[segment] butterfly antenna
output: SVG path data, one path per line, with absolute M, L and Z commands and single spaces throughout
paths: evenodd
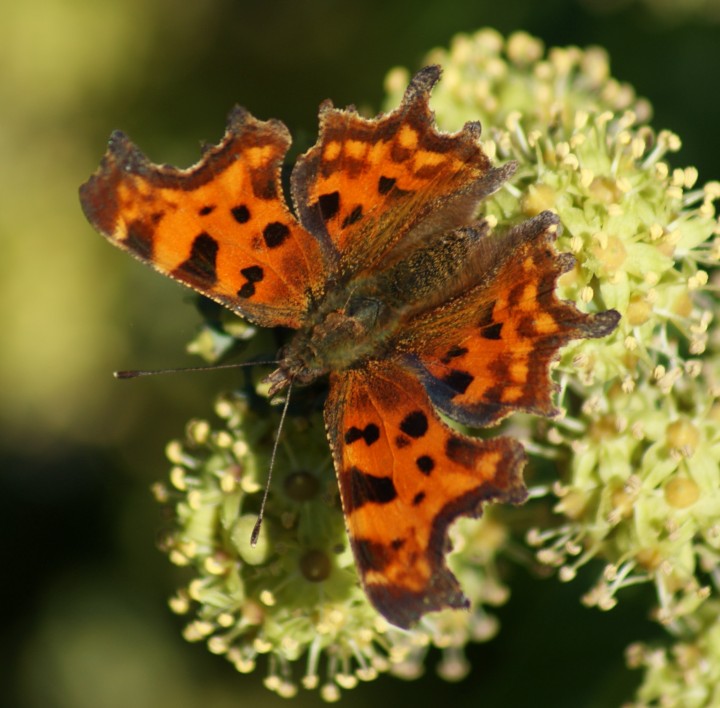
M 278 361 L 253 361 L 228 364 L 201 366 L 197 366 L 174 368 L 155 370 L 123 370 L 113 372 L 113 376 L 117 379 L 126 379 L 163 374 L 188 372 L 203 371 L 212 371 L 224 369 L 239 368 L 248 366 L 265 365 L 276 365 Z
M 288 387 L 287 393 L 276 435 L 270 460 L 269 468 L 263 497 L 257 519 L 251 534 L 250 543 L 252 547 L 256 546 L 261 528 L 266 504 L 270 487 L 272 474 L 276 457 L 278 446 L 289 405 L 291 391 L 292 389 L 292 381 L 290 381 Z

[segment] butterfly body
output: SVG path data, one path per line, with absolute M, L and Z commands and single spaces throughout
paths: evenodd
M 515 164 L 493 168 L 479 141 L 480 125 L 472 122 L 453 135 L 436 130 L 428 103 L 430 90 L 440 77 L 439 67 L 426 67 L 413 78 L 398 109 L 370 120 L 325 102 L 320 108 L 320 136 L 316 145 L 299 158 L 290 178 L 294 214 L 283 201 L 279 167 L 290 143 L 288 132 L 279 121 L 259 121 L 239 107 L 231 113 L 225 138 L 188 171 L 152 164 L 123 134 L 115 133 L 100 168 L 81 189 L 81 203 L 90 222 L 116 246 L 261 326 L 285 326 L 297 331 L 279 355 L 279 366 L 266 379 L 273 394 L 292 384 L 308 384 L 327 375 L 330 382 L 324 417 L 349 535 L 361 581 L 371 602 L 392 623 L 407 628 L 430 610 L 468 605 L 445 561 L 449 527 L 458 516 L 477 516 L 487 501 L 521 503 L 527 496 L 521 477 L 526 454 L 518 441 L 502 436 L 484 440 L 459 434 L 437 412 L 472 427 L 493 425 L 516 410 L 554 416 L 549 368 L 559 349 L 573 338 L 606 336 L 614 329 L 620 316 L 611 310 L 588 316 L 555 296 L 556 279 L 573 265 L 572 257 L 553 248 L 558 219 L 548 211 L 497 235 L 476 214 L 478 202 L 514 174 Z
M 363 365 L 369 360 L 382 360 L 397 348 L 396 341 L 409 318 L 438 307 L 483 277 L 482 267 L 473 261 L 473 248 L 487 232 L 482 223 L 476 227 L 431 235 L 423 246 L 387 268 L 367 277 L 355 277 L 341 288 L 336 283 L 324 289 L 325 296 L 308 314 L 308 323 L 303 325 L 280 355 L 280 367 L 268 377 L 272 395 L 289 383 L 309 384 L 332 371 L 338 372 Z

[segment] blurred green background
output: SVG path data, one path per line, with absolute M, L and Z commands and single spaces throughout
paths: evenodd
M 237 101 L 261 118 L 280 117 L 305 148 L 315 139 L 318 103 L 329 96 L 338 105 L 381 106 L 385 73 L 397 64 L 417 69 L 427 51 L 461 33 L 489 25 L 506 34 L 522 28 L 552 45 L 601 45 L 610 52 L 614 76 L 630 83 L 654 105 L 653 127 L 674 129 L 684 141 L 675 166 L 696 165 L 702 182 L 720 177 L 720 91 L 720 3 L 716 1 L 491 0 L 354 0 L 205 0 L 185 3 L 167 0 L 8 0 L 0 8 L 0 241 L 1 245 L 0 450 L 4 610 L 0 664 L 0 704 L 17 708 L 222 707 L 285 704 L 262 687 L 261 675 L 239 676 L 224 660 L 180 639 L 181 621 L 167 610 L 166 598 L 182 580 L 154 546 L 162 517 L 149 492 L 150 483 L 166 475 L 165 442 L 181 434 L 188 418 L 211 415 L 212 396 L 239 379 L 231 372 L 115 382 L 113 369 L 169 367 L 193 362 L 183 351 L 200 321 L 187 292 L 111 248 L 83 221 L 76 190 L 98 164 L 111 129 L 123 128 L 156 161 L 186 166 L 198 159 L 200 142 L 220 139 L 228 109 Z M 581 578 L 571 586 L 533 578 L 520 569 L 512 582 L 513 598 L 499 613 L 503 628 L 497 641 L 471 649 L 474 672 L 461 684 L 446 684 L 429 674 L 412 684 L 385 677 L 345 694 L 346 706 L 386 704 L 476 706 L 613 706 L 630 697 L 638 677 L 625 671 L 622 652 L 630 641 L 659 634 L 645 617 L 650 595 L 625 593 L 619 607 L 607 614 L 581 608 L 579 596 L 593 578 Z M 320 704 L 317 694 L 303 691 L 295 701 L 303 705 Z

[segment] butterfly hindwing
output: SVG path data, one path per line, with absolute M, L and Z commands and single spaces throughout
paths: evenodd
M 384 616 L 397 626 L 408 627 L 424 613 L 446 607 L 467 607 L 467 601 L 444 559 L 449 546 L 447 531 L 451 522 L 461 515 L 477 516 L 484 501 L 520 503 L 527 495 L 520 475 L 526 457 L 519 442 L 502 436 L 485 441 L 458 434 L 441 421 L 417 377 L 398 363 L 386 361 L 331 376 L 331 386 L 325 414 L 349 535 L 362 581 L 369 598 Z
M 570 302 L 560 300 L 555 292 L 558 277 L 573 266 L 574 260 L 569 254 L 557 254 L 554 245 L 557 217 L 547 211 L 502 235 L 486 235 L 475 285 L 442 305 L 408 322 L 399 333 L 397 347 L 408 352 L 408 358 L 438 408 L 455 420 L 474 426 L 490 425 L 517 410 L 552 416 L 558 412 L 552 402 L 553 386 L 548 369 L 562 347 L 573 339 L 603 337 L 615 329 L 619 314 L 612 310 L 592 315 L 582 313 Z

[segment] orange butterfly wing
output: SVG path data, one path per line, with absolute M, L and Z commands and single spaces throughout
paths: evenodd
M 573 303 L 560 300 L 555 292 L 558 277 L 574 265 L 571 254 L 558 254 L 553 245 L 558 218 L 546 212 L 502 235 L 484 235 L 479 255 L 482 270 L 476 284 L 441 306 L 409 321 L 399 334 L 397 348 L 408 353 L 408 359 L 428 391 L 434 404 L 454 420 L 477 427 L 493 424 L 516 410 L 550 416 L 558 413 L 552 402 L 554 388 L 549 375 L 549 368 L 559 349 L 573 339 L 602 337 L 614 331 L 620 316 L 614 309 L 593 315 L 580 312 Z
M 521 444 L 511 438 L 497 437 L 486 441 L 460 435 L 440 420 L 416 375 L 395 361 L 371 362 L 364 368 L 331 375 L 331 386 L 325 414 L 349 533 L 362 583 L 372 603 L 392 624 L 407 628 L 424 613 L 445 607 L 462 608 L 469 605 L 444 559 L 448 547 L 447 528 L 460 515 L 478 516 L 483 501 L 521 503 L 527 495 L 520 474 L 526 458 Z
M 220 144 L 207 150 L 199 164 L 187 170 L 152 164 L 121 132 L 114 133 L 98 171 L 80 188 L 81 202 L 89 222 L 113 243 L 153 267 L 261 325 L 299 327 L 308 308 L 309 296 L 318 294 L 324 285 L 325 261 L 333 249 L 300 227 L 284 202 L 280 180 L 280 166 L 290 144 L 289 132 L 280 121 L 259 121 L 237 106 L 230 115 L 226 135 Z
M 430 90 L 440 77 L 440 66 L 429 66 L 418 72 L 412 79 L 398 108 L 375 119 L 363 119 L 352 109 L 338 110 L 328 101 L 320 108 L 320 134 L 316 145 L 298 159 L 291 178 L 292 193 L 300 223 L 313 233 L 326 235 L 338 249 L 339 257 L 338 270 L 344 275 L 361 272 L 368 273 L 387 266 L 385 258 L 400 241 L 419 242 L 425 235 L 472 221 L 478 201 L 498 188 L 515 171 L 515 163 L 509 163 L 501 168 L 493 168 L 479 143 L 480 125 L 477 121 L 468 123 L 456 134 L 437 131 L 428 102 Z

